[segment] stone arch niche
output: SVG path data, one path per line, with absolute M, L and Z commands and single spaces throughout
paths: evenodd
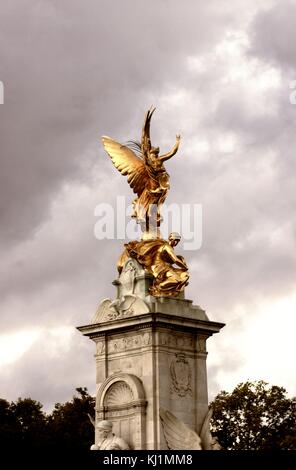
M 118 436 L 122 437 L 129 445 L 131 449 L 140 450 L 145 448 L 146 416 L 146 407 L 147 403 L 143 386 L 139 378 L 132 374 L 120 373 L 115 373 L 104 381 L 99 389 L 96 400 L 96 417 L 97 421 L 103 420 L 110 420 L 113 424 L 113 432 Z

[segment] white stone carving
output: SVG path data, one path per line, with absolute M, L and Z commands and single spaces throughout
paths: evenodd
M 105 299 L 101 302 L 91 322 L 93 324 L 110 321 L 141 314 L 149 313 L 150 309 L 148 304 L 145 299 L 148 291 L 146 275 L 143 269 L 136 260 L 130 258 L 127 260 L 119 277 L 113 284 L 117 286 L 117 297 L 115 300 Z
M 212 417 L 212 409 L 210 408 L 207 413 L 203 422 L 200 435 L 190 428 L 183 422 L 167 410 L 160 409 L 160 417 L 167 445 L 170 450 L 221 450 L 221 447 L 215 437 L 213 437 L 210 431 L 210 421 Z
M 131 389 L 126 382 L 122 381 L 118 381 L 111 385 L 106 394 L 104 400 L 104 405 L 107 406 L 115 406 L 120 405 L 131 402 L 134 398 L 133 394 Z
M 161 345 L 173 347 L 184 348 L 193 349 L 194 345 L 194 342 L 192 336 L 179 335 L 174 333 L 161 333 L 160 336 L 160 340 L 159 340 Z
M 199 435 L 194 431 L 188 427 L 188 426 L 167 410 L 160 409 L 159 413 L 162 425 L 165 438 L 167 443 L 168 449 L 173 450 L 202 450 L 201 443 L 201 439 Z
M 135 277 L 139 270 L 138 266 L 136 265 L 136 261 L 131 259 L 128 259 L 124 266 L 124 267 L 118 279 L 119 285 L 119 295 L 120 297 L 124 297 L 125 295 L 132 294 L 134 293 L 135 283 Z
M 117 299 L 113 301 L 109 299 L 103 300 L 99 306 L 91 322 L 92 323 L 99 323 L 128 317 L 148 313 L 150 311 L 147 303 L 143 300 L 135 295 L 131 294 L 129 295 L 125 295 L 121 300 Z
M 171 392 L 177 392 L 178 396 L 183 397 L 187 395 L 187 394 L 192 395 L 191 376 L 191 369 L 187 359 L 183 353 L 178 353 L 171 363 L 170 367 L 171 379 Z
M 96 402 L 96 421 L 112 419 L 116 433 L 128 443 L 132 449 L 143 449 L 145 445 L 146 423 L 146 410 L 147 402 L 145 397 L 145 393 L 142 381 L 136 375 L 119 372 L 111 375 L 102 383 L 98 391 Z M 96 444 L 98 439 L 97 435 Z
M 144 346 L 148 346 L 151 342 L 152 338 L 151 333 L 147 332 L 143 334 L 139 334 L 132 336 L 115 339 L 110 340 L 108 343 L 108 351 L 109 353 L 116 352 L 137 348 Z

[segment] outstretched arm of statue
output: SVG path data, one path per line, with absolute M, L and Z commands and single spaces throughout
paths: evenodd
M 171 264 L 175 264 L 183 269 L 187 270 L 188 269 L 186 264 L 182 259 L 182 257 L 177 256 L 174 251 L 172 247 L 168 245 L 169 246 L 165 246 L 165 250 L 167 255 L 168 255 L 171 260 Z
M 185 270 L 188 270 L 187 264 L 186 263 L 184 259 L 184 261 L 182 260 L 178 257 L 177 256 L 177 261 L 174 263 L 176 264 L 180 267 Z
M 188 268 L 186 261 L 184 257 L 180 255 L 177 255 L 177 257 L 183 264 L 183 265 L 187 270 Z
M 171 151 L 159 157 L 159 160 L 164 161 L 168 160 L 169 159 L 177 153 L 179 146 L 181 138 L 180 134 L 179 136 L 178 134 L 176 137 L 176 143 Z

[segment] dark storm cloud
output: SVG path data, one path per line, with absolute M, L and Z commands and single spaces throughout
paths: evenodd
M 262 11 L 255 17 L 251 33 L 252 40 L 253 38 L 251 52 L 266 61 L 270 61 L 278 66 L 282 69 L 286 69 L 295 70 L 295 46 L 296 34 L 295 25 L 296 5 L 294 1 L 288 0 L 282 2 L 276 2 L 273 7 Z
M 2 220 L 2 234 L 7 244 L 31 234 L 46 217 L 51 199 L 63 181 L 82 177 L 82 154 L 90 146 L 94 146 L 100 134 L 113 132 L 118 134 L 124 123 L 138 119 L 147 105 L 145 95 L 154 94 L 155 98 L 172 81 L 183 76 L 184 60 L 188 54 L 194 54 L 210 43 L 218 39 L 222 28 L 221 20 L 213 27 L 208 26 L 218 15 L 213 7 L 202 4 L 194 9 L 194 2 L 187 2 L 185 7 L 176 2 L 158 2 L 150 3 L 130 1 L 119 2 L 95 1 L 77 2 L 73 1 L 59 2 L 1 2 L 1 79 L 5 85 L 5 104 L 1 108 L 1 138 L 2 156 L 0 195 Z M 220 11 L 218 16 L 225 17 Z

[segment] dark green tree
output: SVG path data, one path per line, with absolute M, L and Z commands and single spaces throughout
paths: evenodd
M 56 449 L 60 449 L 64 451 L 88 451 L 91 445 L 94 441 L 94 428 L 90 421 L 88 414 L 94 417 L 94 398 L 88 393 L 87 388 L 83 387 L 84 388 L 76 388 L 78 395 L 74 395 L 72 400 L 63 404 L 57 403 L 52 413 L 48 418 L 48 430 L 50 438 L 50 447 Z
M 3 399 L 0 399 L 0 442 L 2 447 L 6 448 L 18 439 L 20 441 L 21 430 L 21 426 L 17 420 L 9 402 Z
M 296 398 L 291 399 L 287 398 L 285 389 L 277 386 L 271 386 L 263 381 L 249 382 L 238 384 L 231 394 L 224 391 L 220 392 L 211 404 L 213 408 L 212 431 L 213 435 L 216 436 L 223 449 L 228 450 L 296 450 Z
M 42 409 L 43 405 L 41 403 L 30 398 L 19 398 L 16 402 L 12 402 L 9 407 L 9 414 L 13 420 L 15 432 L 13 436 L 11 435 L 9 444 L 13 444 L 18 446 L 18 448 L 27 449 L 38 449 L 43 447 L 47 440 L 47 418 Z

